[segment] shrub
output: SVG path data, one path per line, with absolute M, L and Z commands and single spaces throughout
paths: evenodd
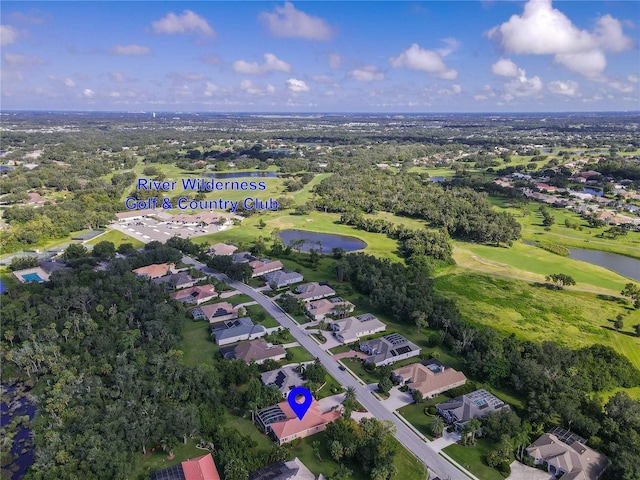
M 435 415 L 437 412 L 437 410 L 435 406 L 430 406 L 425 409 L 425 414 L 431 415 Z
M 511 469 L 510 465 L 508 461 L 503 461 L 498 465 L 498 470 L 504 478 L 505 478 L 509 477 L 511 473 Z

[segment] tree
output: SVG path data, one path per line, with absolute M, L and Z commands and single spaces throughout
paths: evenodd
M 312 444 L 312 449 L 319 462 L 322 462 L 322 460 L 320 452 L 320 447 L 321 445 L 319 441 L 314 441 Z
M 416 327 L 416 332 L 419 333 L 422 329 L 427 327 L 428 325 L 427 317 L 424 312 L 418 311 L 417 311 L 413 313 L 413 316 Z
M 627 283 L 621 293 L 621 295 L 630 298 L 633 302 L 634 308 L 640 308 L 640 288 L 636 285 L 632 283 Z
M 472 444 L 475 444 L 476 436 L 481 430 L 482 426 L 480 420 L 476 418 L 472 418 L 468 423 L 469 426 L 471 430 L 471 440 Z
M 443 419 L 441 417 L 437 416 L 432 421 L 429 425 L 429 429 L 431 433 L 432 433 L 434 437 L 440 437 L 442 434 L 445 428 L 445 423 Z
M 561 273 L 556 274 L 552 274 L 545 277 L 546 281 L 550 281 L 556 284 L 557 288 L 561 289 L 565 286 L 570 286 L 576 284 L 575 280 L 571 276 Z
M 636 324 L 634 327 L 634 330 L 637 336 L 640 337 L 640 324 Z
M 416 389 L 412 391 L 411 395 L 414 402 L 414 403 L 418 404 L 423 402 L 424 398 L 422 393 L 418 390 Z
M 72 260 L 82 258 L 87 256 L 88 251 L 83 245 L 79 244 L 72 244 L 64 251 L 63 258 L 66 260 Z
M 347 467 L 343 464 L 339 464 L 339 465 L 334 474 L 331 478 L 331 480 L 349 480 L 352 476 L 353 472 Z
M 384 376 L 380 381 L 378 385 L 378 389 L 380 393 L 384 394 L 388 394 L 392 387 L 393 387 L 393 383 L 391 381 L 388 377 Z
M 262 229 L 266 227 L 266 225 L 265 221 L 261 218 L 259 221 L 258 225 L 260 229 Z
M 352 405 L 355 403 L 356 399 L 356 391 L 355 387 L 348 387 L 346 390 L 345 394 L 345 398 L 343 403 L 348 405 Z
M 616 329 L 618 331 L 623 328 L 624 328 L 624 323 L 622 315 L 618 315 L 614 321 L 614 326 Z

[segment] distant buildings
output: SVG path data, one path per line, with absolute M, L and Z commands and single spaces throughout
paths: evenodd
M 220 256 L 228 256 L 233 254 L 237 249 L 237 247 L 232 245 L 222 243 L 218 243 L 210 247 L 208 251 L 211 255 Z
M 376 366 L 380 366 L 394 363 L 398 361 L 417 356 L 420 354 L 420 348 L 399 334 L 395 333 L 383 337 L 360 343 L 360 349 L 371 356 L 365 359 L 365 363 L 372 363 Z

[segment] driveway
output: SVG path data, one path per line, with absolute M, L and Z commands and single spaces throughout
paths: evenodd
M 401 392 L 398 387 L 393 387 L 389 393 L 389 398 L 382 401 L 385 407 L 391 411 L 395 411 L 404 406 L 414 403 L 412 396 L 407 392 Z
M 511 474 L 507 480 L 555 480 L 555 477 L 544 471 L 539 469 L 527 466 L 515 460 L 511 465 Z

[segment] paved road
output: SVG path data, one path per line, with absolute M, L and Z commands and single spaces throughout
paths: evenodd
M 289 328 L 292 335 L 298 343 L 311 353 L 314 357 L 318 358 L 330 374 L 343 386 L 355 388 L 358 401 L 379 420 L 390 420 L 395 426 L 397 439 L 428 467 L 429 471 L 438 476 L 443 480 L 468 480 L 475 477 L 465 474 L 443 458 L 404 423 L 382 405 L 372 394 L 367 387 L 362 385 L 348 373 L 339 369 L 339 364 L 313 340 L 278 306 L 263 294 L 244 284 L 229 279 L 225 276 L 210 269 L 203 264 L 185 256 L 182 261 L 192 264 L 205 273 L 227 280 L 230 286 L 250 296 L 281 324 L 284 328 Z

